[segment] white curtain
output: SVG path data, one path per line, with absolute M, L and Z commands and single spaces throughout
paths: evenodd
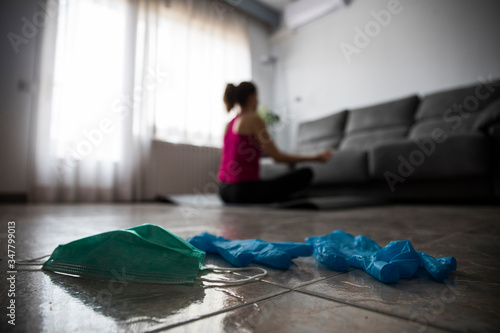
M 222 96 L 227 83 L 251 79 L 251 63 L 246 20 L 234 9 L 220 1 L 167 1 L 168 5 L 160 5 L 157 11 L 160 19 L 157 23 L 155 34 L 158 40 L 157 63 L 168 72 L 166 83 L 156 95 L 156 137 L 166 141 L 208 146 L 220 147 L 225 125 L 228 119 L 222 101 Z
M 118 0 L 73 0 L 61 1 L 49 0 L 48 5 L 53 11 L 45 25 L 40 62 L 40 87 L 37 105 L 32 122 L 30 200 L 35 201 L 126 201 L 143 199 L 145 192 L 146 167 L 150 157 L 150 146 L 156 131 L 158 138 L 162 130 L 167 139 L 204 144 L 210 144 L 220 139 L 225 118 L 221 102 L 224 81 L 250 78 L 248 44 L 244 19 L 228 7 L 221 11 L 212 1 Z M 226 69 L 216 64 L 235 67 Z M 237 32 L 231 33 L 233 23 Z

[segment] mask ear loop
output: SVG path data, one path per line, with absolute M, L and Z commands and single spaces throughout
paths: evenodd
M 22 260 L 18 260 L 16 261 L 16 265 L 36 266 L 41 266 L 45 263 L 43 262 L 36 262 L 47 257 L 50 257 L 50 255 L 46 255 L 37 258 Z
M 262 272 L 253 276 L 242 279 L 234 280 L 225 280 L 204 278 L 202 277 L 196 278 L 196 280 L 207 282 L 220 283 L 230 285 L 237 285 L 247 283 L 252 281 L 259 280 L 267 275 L 267 270 L 259 267 L 232 268 L 228 268 L 216 267 L 215 268 L 203 267 L 203 271 L 211 271 L 215 273 L 230 273 L 246 271 L 258 271 Z

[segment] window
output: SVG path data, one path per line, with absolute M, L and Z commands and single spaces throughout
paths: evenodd
M 227 17 L 221 17 L 215 7 L 209 5 L 203 13 L 191 13 L 170 7 L 162 7 L 158 24 L 156 57 L 159 67 L 167 69 L 165 80 L 159 85 L 155 98 L 155 135 L 157 139 L 178 143 L 187 143 L 196 145 L 221 146 L 224 129 L 228 119 L 222 100 L 223 93 L 227 83 L 251 79 L 250 52 L 244 20 L 239 21 L 234 12 L 227 13 Z
M 150 145 L 154 138 L 175 142 L 211 146 L 221 146 L 224 127 L 228 116 L 223 107 L 222 96 L 226 83 L 250 79 L 250 56 L 245 19 L 234 9 L 216 1 L 179 0 L 67 0 L 49 2 L 58 7 L 57 15 L 49 15 L 45 24 L 40 59 L 40 82 L 32 138 L 32 184 L 30 188 L 30 199 L 37 201 L 102 201 L 143 199 L 147 188 L 145 178 L 150 157 Z
M 126 39 L 126 1 L 69 1 L 61 4 L 58 22 L 53 80 L 53 93 L 50 132 L 50 137 L 55 155 L 61 158 L 66 158 L 70 155 L 73 159 L 80 160 L 84 158 L 100 160 L 117 160 L 121 153 L 122 145 L 120 141 L 123 128 L 122 123 L 115 120 L 112 108 L 114 102 L 123 95 L 125 70 L 124 56 Z M 106 128 L 111 128 L 113 133 L 97 133 L 104 119 L 111 123 Z
M 250 54 L 245 20 L 234 11 L 222 12 L 213 6 L 213 2 L 159 1 L 138 1 L 137 13 L 131 15 L 131 3 L 124 0 L 111 0 L 99 1 L 87 0 L 61 2 L 57 31 L 56 54 L 53 82 L 52 110 L 50 134 L 56 156 L 60 158 L 107 160 L 118 161 L 126 148 L 123 131 L 127 125 L 113 109 L 116 104 L 126 99 L 129 94 L 127 85 L 132 75 L 133 95 L 134 111 L 154 114 L 154 124 L 150 129 L 156 139 L 179 143 L 221 147 L 224 128 L 228 118 L 221 99 L 226 83 L 251 79 Z M 112 134 L 98 133 L 102 121 L 111 122 Z M 144 82 L 137 84 L 147 76 L 154 81 L 152 86 Z

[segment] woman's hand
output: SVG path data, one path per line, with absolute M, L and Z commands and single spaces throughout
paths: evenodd
M 332 152 L 331 150 L 327 150 L 321 153 L 316 156 L 315 160 L 319 162 L 326 162 L 330 160 L 332 156 Z

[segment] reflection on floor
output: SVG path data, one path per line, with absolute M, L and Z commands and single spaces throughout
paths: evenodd
M 168 330 L 189 332 L 210 331 L 302 332 L 307 331 L 413 332 L 470 331 L 480 332 L 497 331 L 500 326 L 498 298 L 500 294 L 500 246 L 500 208 L 480 206 L 433 206 L 403 205 L 321 211 L 267 209 L 263 208 L 223 207 L 201 208 L 160 204 L 132 205 L 23 205 L 0 206 L 2 229 L 0 233 L 1 247 L 2 313 L 1 330 L 23 332 L 135 332 Z M 371 237 L 384 246 L 391 240 L 409 239 L 416 249 L 439 257 L 456 256 L 459 268 L 446 283 L 438 283 L 423 275 L 386 286 L 358 269 L 343 273 L 328 270 L 317 263 L 313 257 L 296 259 L 290 270 L 284 271 L 269 269 L 269 275 L 262 281 L 232 287 L 203 284 L 170 286 L 149 284 L 115 283 L 67 277 L 39 270 L 35 267 L 19 268 L 15 283 L 16 327 L 9 325 L 6 318 L 7 294 L 7 221 L 16 221 L 16 259 L 31 258 L 51 253 L 57 245 L 97 233 L 147 223 L 157 224 L 182 237 L 192 236 L 205 231 L 233 239 L 258 238 L 269 241 L 303 241 L 305 237 L 324 234 L 336 229 Z M 222 259 L 216 256 L 207 256 L 206 264 L 229 266 Z

